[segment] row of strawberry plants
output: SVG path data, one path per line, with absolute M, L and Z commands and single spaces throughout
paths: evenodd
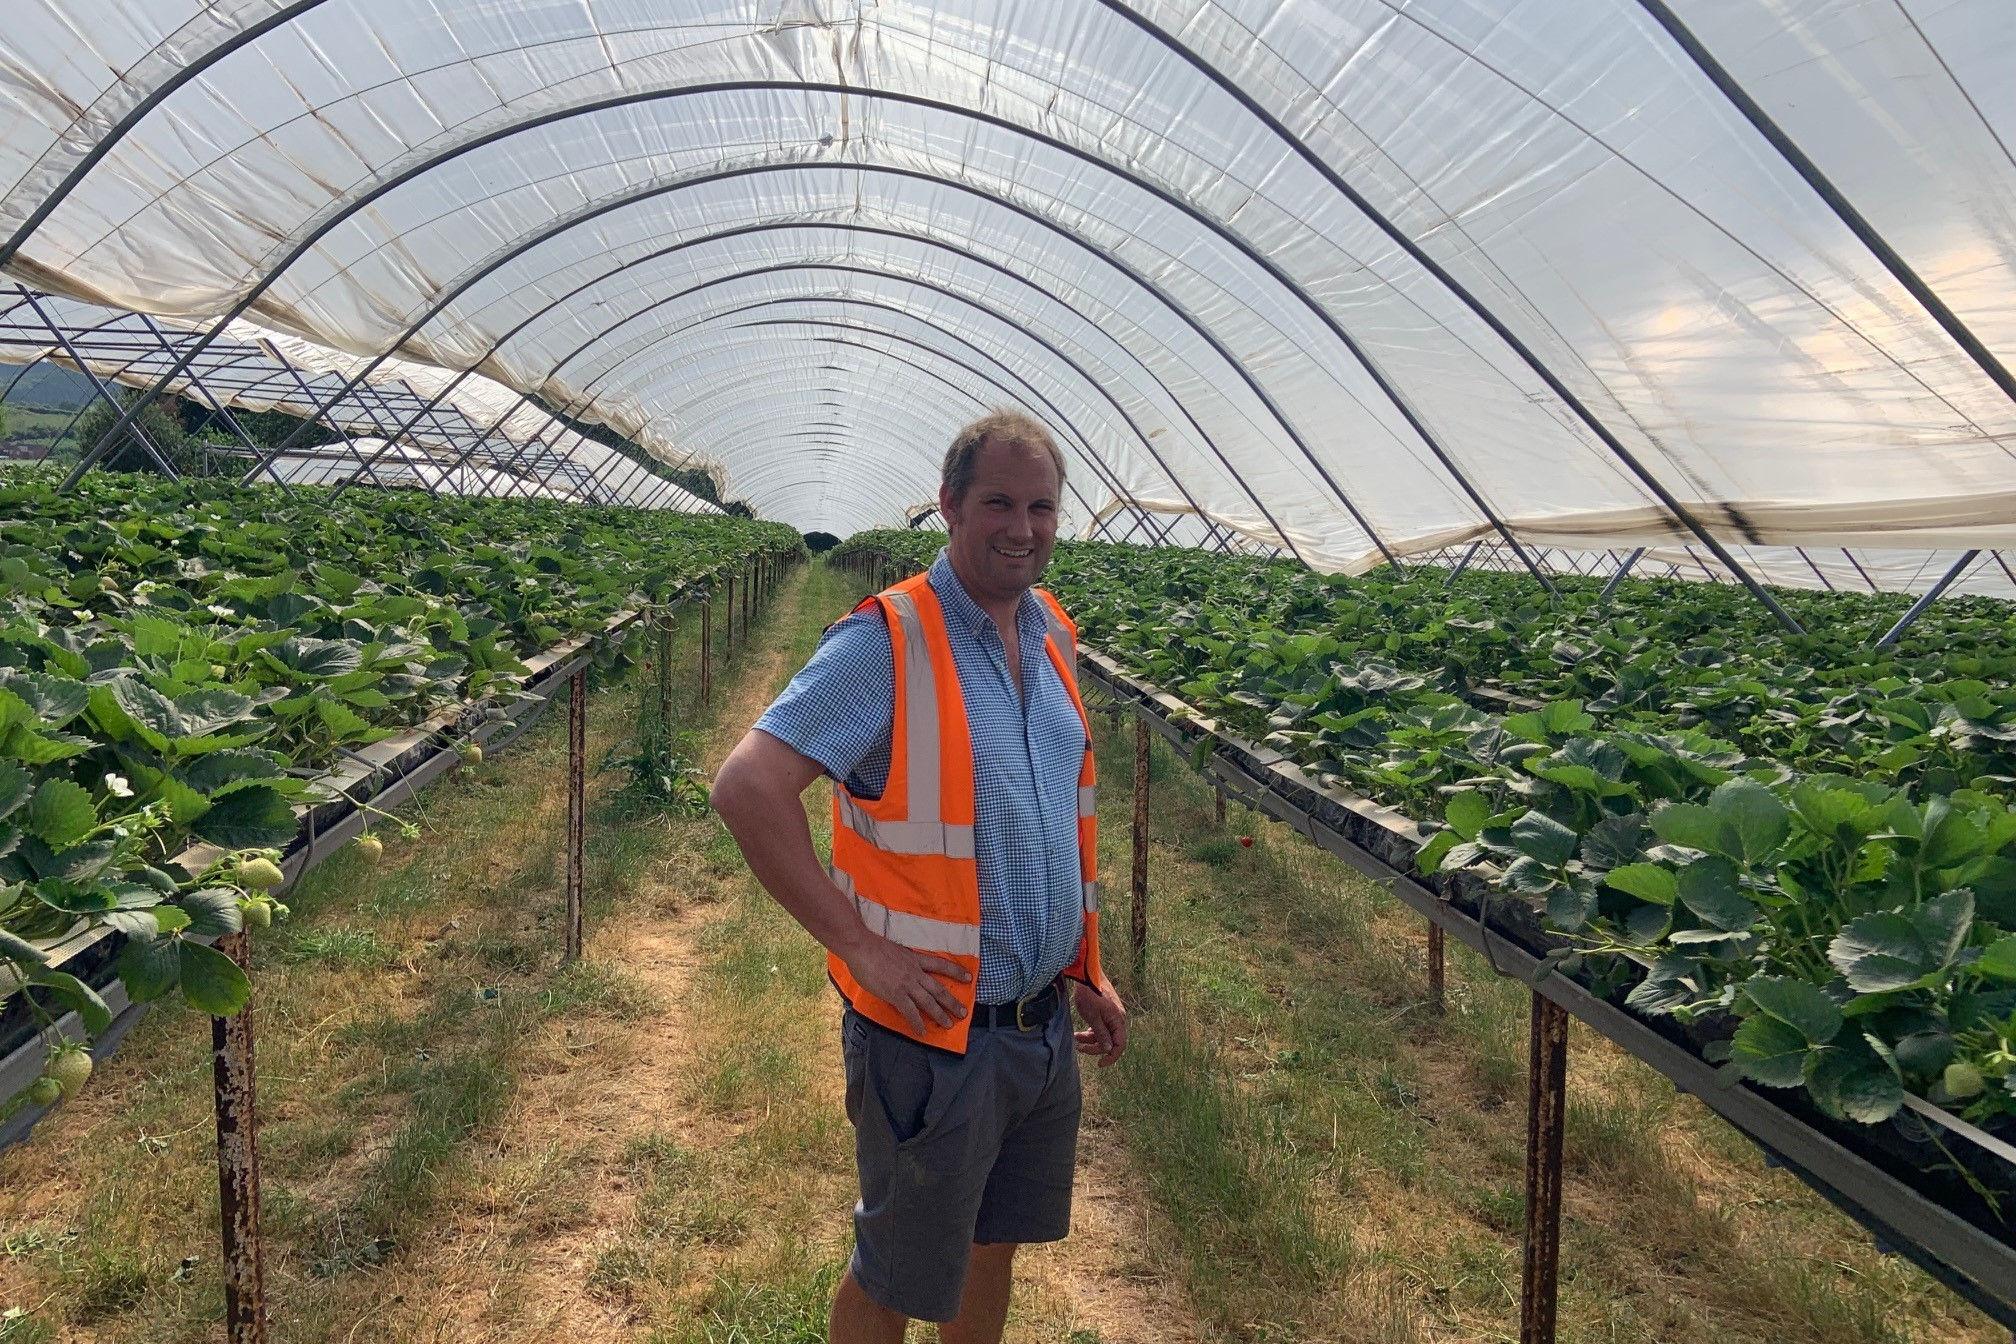
M 1816 635 L 1776 636 L 1739 590 L 1663 581 L 1628 583 L 1599 611 L 1596 585 L 1572 584 L 1556 608 L 1525 578 L 1426 571 L 1340 580 L 1285 565 L 1180 550 L 1063 544 L 1047 576 L 1092 643 L 1241 733 L 1282 751 L 1321 778 L 1398 806 L 1437 831 L 1419 859 L 1426 872 L 1481 864 L 1503 888 L 1533 899 L 1579 950 L 1568 969 L 1643 1013 L 1689 1023 L 1709 1056 L 1764 1087 L 1802 1088 L 1825 1113 L 1868 1124 L 1894 1116 L 1911 1093 L 1998 1133 L 2016 1137 L 2016 698 L 2016 611 L 1975 600 L 1935 609 L 1920 634 L 1885 652 L 1868 647 L 1903 599 L 1833 594 L 1790 594 Z M 916 566 L 928 561 L 942 537 L 874 532 L 849 542 Z M 1502 714 L 1475 693 L 1488 684 L 1540 701 L 1538 707 Z
M 450 705 L 513 694 L 532 652 L 599 629 L 620 610 L 669 600 L 760 551 L 796 550 L 798 534 L 776 524 L 541 501 L 434 498 L 420 493 L 261 488 L 100 472 L 65 496 L 48 473 L 25 468 L 0 475 L 0 968 L 36 987 L 13 1003 L 46 1027 L 55 1007 L 76 1008 L 94 1034 L 106 1024 L 106 1005 L 85 982 L 53 966 L 39 946 L 88 924 L 125 934 L 116 972 L 136 1002 L 178 990 L 207 1013 L 234 1013 L 250 990 L 242 970 L 202 941 L 271 918 L 276 851 L 297 834 L 293 805 L 316 798 L 315 779 L 344 753 L 416 725 Z M 194 873 L 172 862 L 201 841 L 224 855 Z M 54 1062 L 39 1091 L 78 1067 L 68 1055 Z

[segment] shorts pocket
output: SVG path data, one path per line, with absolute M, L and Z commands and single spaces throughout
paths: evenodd
M 882 1110 L 893 1142 L 900 1147 L 925 1137 L 932 1117 L 932 1101 L 939 1091 L 935 1050 L 863 1021 L 863 1053 L 867 1085 Z
M 841 1029 L 841 1039 L 844 1085 L 844 1107 L 849 1123 L 858 1127 L 861 1118 L 860 1111 L 865 1079 L 864 1020 L 850 1009 L 843 1014 Z

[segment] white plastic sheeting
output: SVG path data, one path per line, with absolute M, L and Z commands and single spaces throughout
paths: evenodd
M 944 0 L 539 0 L 466 6 L 363 0 L 18 0 L 0 35 L 0 226 L 14 275 L 80 297 L 203 322 L 233 312 L 345 351 L 470 368 L 620 429 L 665 456 L 702 455 L 764 514 L 838 533 L 900 519 L 973 399 L 1024 404 L 1070 440 L 1080 527 L 1113 503 L 1188 510 L 1328 567 L 1354 568 L 1491 534 L 1486 508 L 1525 541 L 1560 546 L 1727 544 L 1948 548 L 2016 542 L 2016 403 L 1657 21 L 1644 0 Z M 1989 363 L 2016 363 L 2016 7 L 2003 0 L 1668 0 L 1670 9 L 1979 343 Z M 847 347 L 810 335 L 812 318 L 865 328 Z
M 479 374 L 458 378 L 432 366 L 391 358 L 374 366 L 361 387 L 344 394 L 346 380 L 365 370 L 368 361 L 238 320 L 171 381 L 171 389 L 201 405 L 314 417 L 351 435 L 341 469 L 322 455 L 297 461 L 295 474 L 273 467 L 262 475 L 284 481 L 354 476 L 379 484 L 424 485 L 474 493 L 552 497 L 690 512 L 720 512 L 719 508 L 566 426 L 516 393 Z M 150 325 L 132 313 L 19 291 L 0 293 L 0 365 L 22 365 L 45 359 L 89 371 L 107 383 L 146 388 L 174 370 L 176 354 L 194 342 L 187 330 Z M 433 471 L 416 471 L 400 464 L 402 459 L 438 461 Z M 397 431 L 401 443 L 393 450 L 380 435 Z

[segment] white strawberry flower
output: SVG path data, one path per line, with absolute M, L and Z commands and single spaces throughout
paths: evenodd
M 134 796 L 129 779 L 115 773 L 105 775 L 104 784 L 107 790 L 112 796 L 126 798 Z

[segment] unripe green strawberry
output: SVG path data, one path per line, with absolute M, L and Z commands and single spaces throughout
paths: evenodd
M 270 901 L 260 898 L 245 903 L 240 907 L 244 924 L 248 927 L 264 929 L 270 927 L 273 917 L 273 907 Z
M 284 873 L 271 861 L 260 856 L 240 861 L 237 871 L 238 881 L 246 887 L 261 890 L 270 889 L 282 885 L 285 880 Z
M 57 1050 L 46 1063 L 44 1076 L 55 1081 L 65 1096 L 75 1096 L 91 1075 L 93 1067 L 92 1057 L 81 1048 L 72 1047 Z
M 474 742 L 467 742 L 460 747 L 459 753 L 462 764 L 473 767 L 482 764 L 484 757 L 482 746 Z
M 1945 1091 L 1956 1100 L 1964 1099 L 1978 1095 L 1984 1091 L 1985 1083 L 1982 1075 L 1977 1066 L 1963 1061 L 1949 1064 L 1944 1071 L 1943 1080 Z
M 29 1100 L 34 1104 L 44 1106 L 51 1105 L 62 1097 L 62 1087 L 54 1078 L 43 1076 L 37 1078 L 28 1089 Z
M 367 863 L 377 864 L 383 856 L 383 841 L 374 835 L 366 833 L 357 837 L 354 843 L 357 852 Z

